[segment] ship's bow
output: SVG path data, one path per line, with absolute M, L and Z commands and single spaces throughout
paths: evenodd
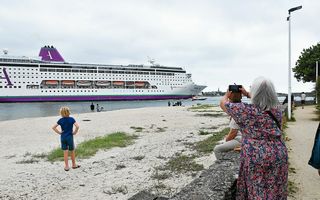
M 190 91 L 193 97 L 194 96 L 195 96 L 202 92 L 207 86 L 203 85 L 199 85 L 193 84 L 192 86 L 191 84 Z

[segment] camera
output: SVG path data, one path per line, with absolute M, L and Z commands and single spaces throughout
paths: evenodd
M 227 89 L 233 93 L 241 93 L 240 88 L 242 88 L 242 85 L 229 85 L 229 89 Z

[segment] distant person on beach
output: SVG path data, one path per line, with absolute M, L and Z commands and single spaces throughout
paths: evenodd
M 67 107 L 62 107 L 60 110 L 60 114 L 62 118 L 61 117 L 58 121 L 52 128 L 57 134 L 62 135 L 60 136 L 61 142 L 61 148 L 64 152 L 64 159 L 65 165 L 64 169 L 65 171 L 69 171 L 68 156 L 68 152 L 71 151 L 72 168 L 75 169 L 80 167 L 80 165 L 77 165 L 75 159 L 75 148 L 74 144 L 73 135 L 77 135 L 79 128 L 79 126 L 73 117 L 70 117 L 70 109 Z M 59 125 L 61 130 L 61 131 L 57 129 Z M 73 130 L 73 126 L 75 126 L 75 130 Z
M 100 112 L 104 109 L 101 105 L 100 107 L 98 103 L 96 108 L 97 112 Z
M 225 142 L 221 144 L 215 146 L 214 151 L 216 158 L 219 159 L 221 158 L 221 153 L 224 152 L 235 150 L 238 151 L 240 150 L 242 134 L 241 133 L 239 130 L 240 129 L 238 125 L 236 123 L 232 117 L 229 124 L 229 126 L 230 130 L 228 134 L 225 138 Z M 229 98 L 230 102 L 235 103 L 240 103 L 241 101 L 242 95 L 239 91 L 239 93 L 235 92 L 232 92 Z
M 171 104 L 170 101 L 168 101 L 168 105 L 170 108 Z
M 306 96 L 307 95 L 303 92 L 302 91 L 301 98 L 301 104 L 303 110 L 304 108 L 305 102 Z
M 92 101 L 92 104 L 90 106 L 91 111 L 94 111 L 94 107 L 95 107 Z
M 316 132 L 316 134 L 314 144 L 311 157 L 308 163 L 310 165 L 316 169 L 318 170 L 319 177 L 320 175 L 320 121 Z
M 227 91 L 220 101 L 220 107 L 233 118 L 240 128 L 242 135 L 242 140 L 240 156 L 240 164 L 239 175 L 237 183 L 237 190 L 236 199 L 272 199 L 283 200 L 287 199 L 288 158 L 287 149 L 283 140 L 281 128 L 282 113 L 273 83 L 269 80 L 263 77 L 258 77 L 252 84 L 250 94 L 244 88 L 240 88 L 241 92 L 245 96 L 251 98 L 251 104 L 245 103 L 233 103 L 228 100 L 232 92 Z
M 293 108 L 294 106 L 294 96 L 295 95 L 291 94 L 291 104 Z M 282 104 L 283 105 L 287 105 L 288 103 L 288 96 L 286 96 Z

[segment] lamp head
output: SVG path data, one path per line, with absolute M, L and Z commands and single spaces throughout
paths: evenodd
M 289 15 L 290 13 L 300 9 L 303 7 L 301 6 L 296 6 L 298 7 L 294 7 L 288 10 Z

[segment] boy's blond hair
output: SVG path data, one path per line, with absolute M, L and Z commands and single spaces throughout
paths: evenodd
M 70 113 L 70 109 L 67 107 L 61 107 L 60 110 L 60 115 L 63 117 L 69 117 Z

